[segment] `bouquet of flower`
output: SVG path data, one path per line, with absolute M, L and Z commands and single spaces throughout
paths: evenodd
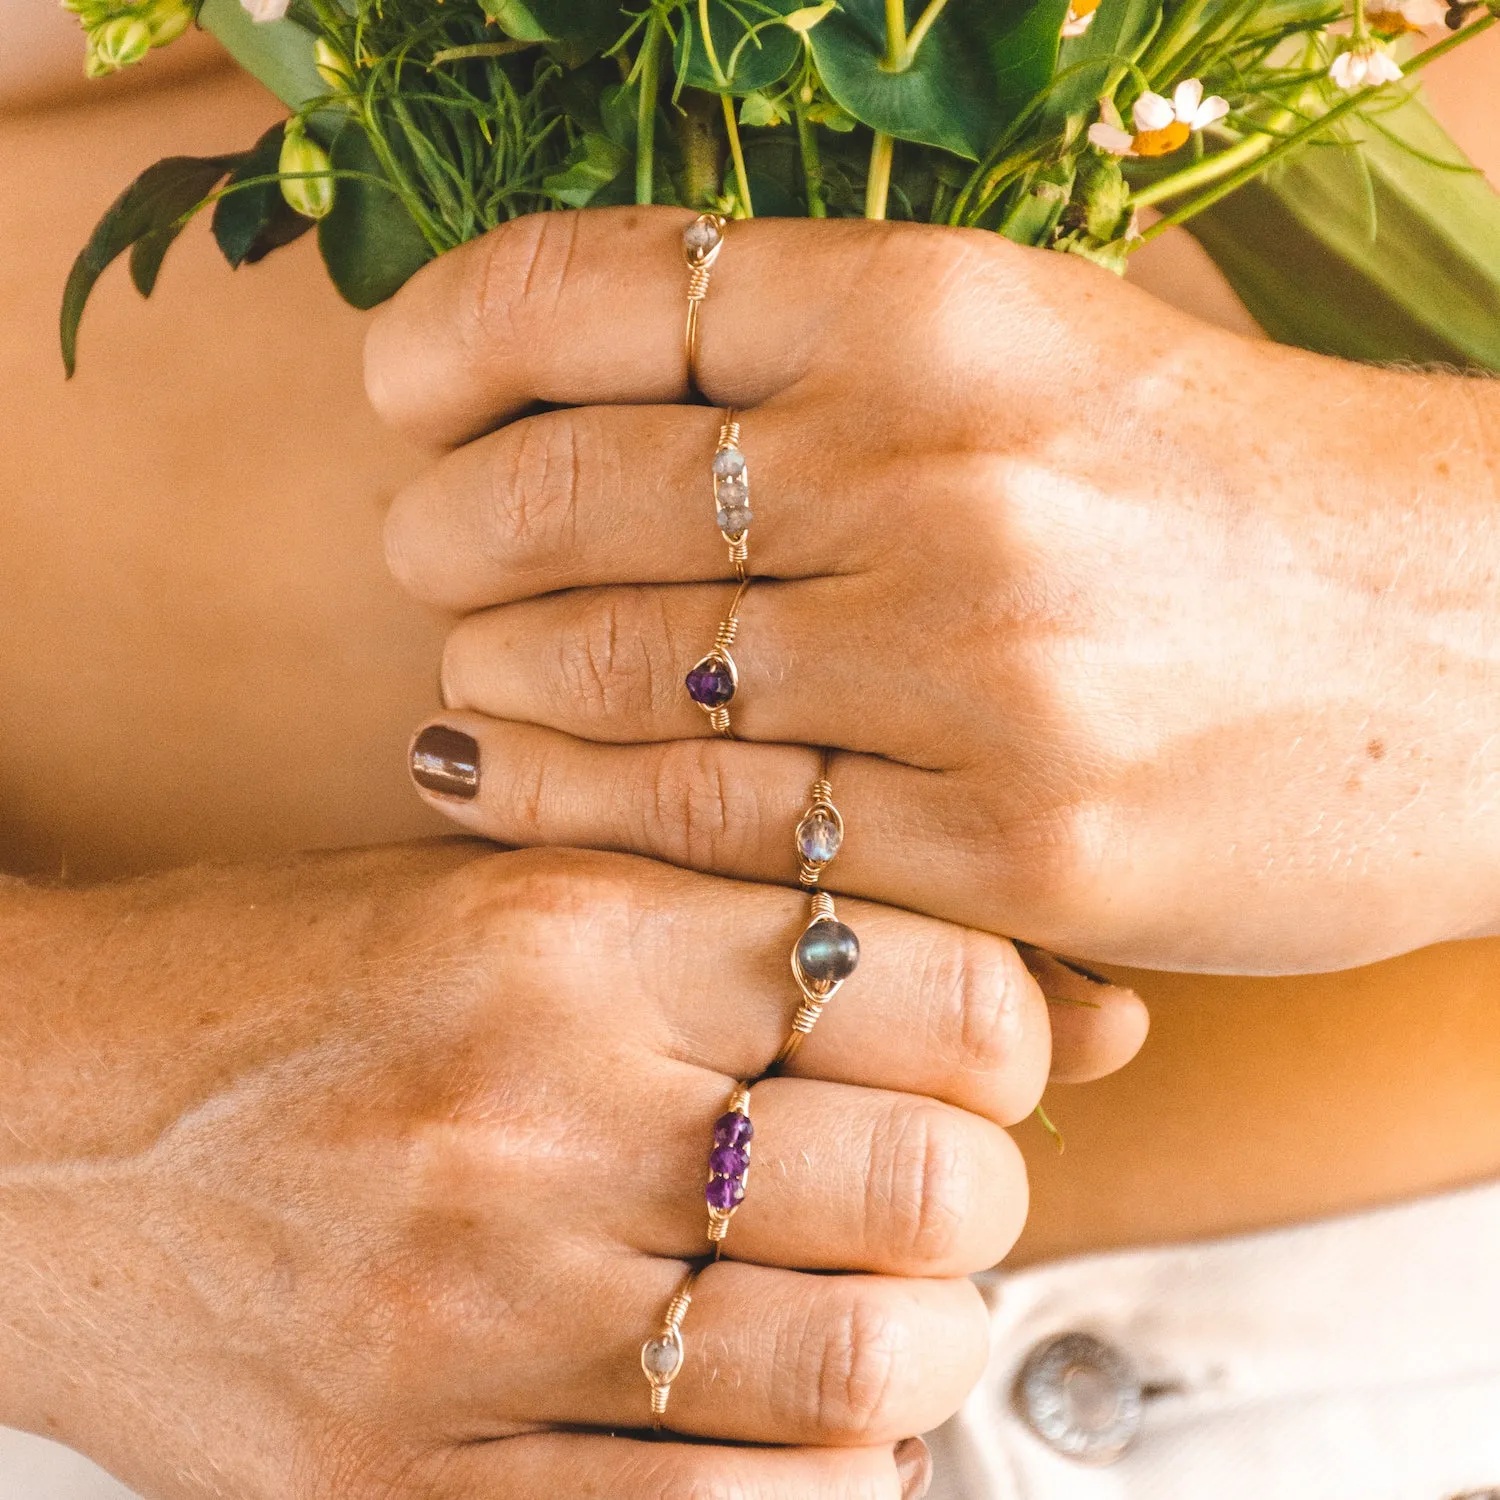
M 231 267 L 257 260 L 314 228 L 331 279 L 347 301 L 366 308 L 388 297 L 428 259 L 519 214 L 600 204 L 673 203 L 735 215 L 867 215 L 979 228 L 1121 270 L 1132 251 L 1173 225 L 1188 223 L 1271 334 L 1330 353 L 1500 368 L 1500 200 L 1420 104 L 1414 79 L 1428 63 L 1496 23 L 1500 0 L 1380 0 L 1223 0 L 590 0 L 65 0 L 86 27 L 91 75 L 132 65 L 199 23 L 286 103 L 291 117 L 237 155 L 168 158 L 148 168 L 108 210 L 72 269 L 62 305 L 62 353 L 71 372 L 79 321 L 92 286 L 110 261 L 128 250 L 134 284 L 148 296 L 170 244 L 195 213 L 211 206 L 213 233 Z

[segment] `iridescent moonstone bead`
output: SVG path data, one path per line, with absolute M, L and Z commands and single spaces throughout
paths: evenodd
M 705 1198 L 709 1208 L 726 1212 L 738 1206 L 745 1196 L 745 1186 L 742 1179 L 735 1177 L 713 1177 L 708 1183 L 705 1189 Z
M 712 473 L 722 479 L 736 479 L 744 473 L 746 462 L 744 455 L 739 449 L 733 447 L 721 448 L 715 453 L 712 463 Z
M 815 809 L 804 817 L 797 830 L 797 847 L 803 858 L 814 864 L 825 864 L 833 859 L 839 851 L 843 836 L 839 823 L 829 814 L 821 809 Z
M 833 983 L 847 979 L 857 969 L 860 953 L 858 938 L 851 928 L 835 920 L 820 920 L 812 923 L 799 938 L 796 948 L 797 964 L 804 977 L 816 983 Z
M 737 1111 L 732 1111 L 721 1116 L 716 1122 L 713 1129 L 713 1138 L 716 1146 L 740 1147 L 746 1145 L 753 1139 L 754 1127 L 749 1117 Z

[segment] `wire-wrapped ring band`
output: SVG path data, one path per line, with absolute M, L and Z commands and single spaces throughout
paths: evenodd
M 711 269 L 722 248 L 727 219 L 717 213 L 703 213 L 686 227 L 683 234 L 683 250 L 689 273 L 687 296 L 688 300 L 685 334 L 685 351 L 689 389 L 699 391 L 699 327 L 701 306 L 708 292 Z
M 651 1409 L 654 1427 L 660 1429 L 665 1418 L 672 1384 L 680 1373 L 685 1361 L 685 1349 L 681 1332 L 681 1325 L 691 1304 L 694 1287 L 703 1267 L 699 1266 L 689 1271 L 667 1309 L 660 1332 L 646 1341 L 641 1350 L 640 1363 L 651 1389 Z

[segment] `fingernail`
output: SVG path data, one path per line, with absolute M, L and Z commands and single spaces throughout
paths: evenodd
M 423 788 L 434 793 L 463 800 L 472 800 L 478 793 L 480 756 L 478 743 L 472 736 L 445 725 L 435 724 L 424 729 L 413 742 L 410 753 L 410 770 L 415 781 Z
M 898 1476 L 902 1484 L 902 1500 L 919 1500 L 927 1494 L 933 1480 L 933 1467 L 930 1451 L 921 1437 L 913 1437 L 904 1440 L 895 1447 L 894 1456 Z
M 1110 987 L 1114 987 L 1114 982 L 1102 975 L 1072 960 L 1053 953 L 1054 960 L 1072 972 L 1098 985 Z

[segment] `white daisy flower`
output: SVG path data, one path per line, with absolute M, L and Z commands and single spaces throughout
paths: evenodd
M 1133 105 L 1134 133 L 1102 120 L 1089 128 L 1090 142 L 1103 151 L 1120 156 L 1157 157 L 1175 151 L 1187 142 L 1193 132 L 1203 129 L 1229 114 L 1228 102 L 1220 96 L 1203 97 L 1203 85 L 1199 79 L 1187 79 L 1178 85 L 1171 100 L 1150 91 L 1143 93 Z
M 1077 37 L 1085 34 L 1093 23 L 1101 0 L 1072 0 L 1067 16 L 1061 30 L 1062 37 L 1066 38 Z
M 1334 61 L 1329 71 L 1330 78 L 1337 87 L 1346 91 L 1354 91 L 1364 87 L 1373 87 L 1400 80 L 1403 75 L 1401 68 L 1385 50 L 1373 42 L 1368 42 L 1341 53 Z

